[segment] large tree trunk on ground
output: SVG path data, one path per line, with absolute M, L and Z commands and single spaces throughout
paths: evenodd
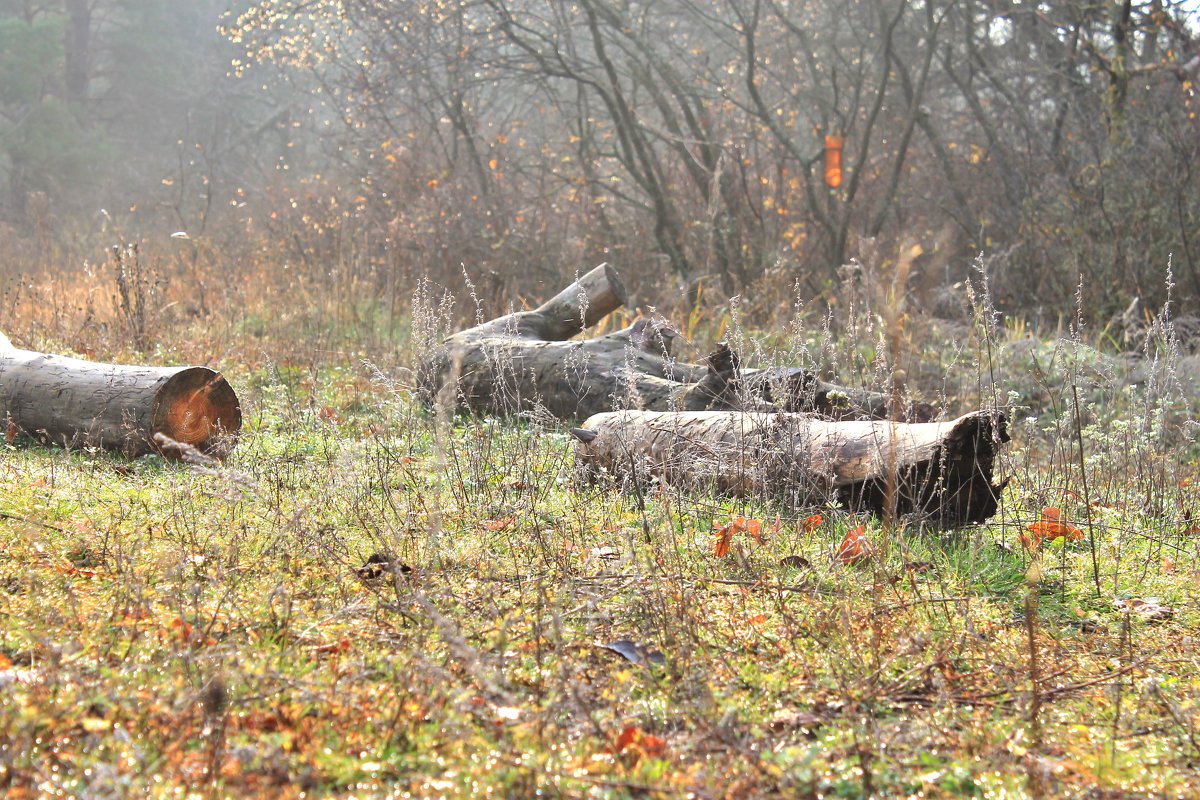
M 1002 485 L 992 484 L 994 457 L 999 444 L 1008 441 L 1003 416 L 978 412 L 942 423 L 904 423 L 884 421 L 829 421 L 806 414 L 706 412 L 676 413 L 624 411 L 596 415 L 575 430 L 577 465 L 583 478 L 593 480 L 607 476 L 644 485 L 653 477 L 675 486 L 739 496 L 757 495 L 780 499 L 795 507 L 836 502 L 852 510 L 886 513 L 889 507 L 889 485 L 894 488 L 895 513 L 921 512 L 948 524 L 982 521 L 995 513 Z
M 811 411 L 835 418 L 887 418 L 893 401 L 888 395 L 830 385 L 804 369 L 741 369 L 737 355 L 723 345 L 698 365 L 673 360 L 671 350 L 677 334 L 664 320 L 639 320 L 629 328 L 591 339 L 570 340 L 626 303 L 626 291 L 615 270 L 606 264 L 593 269 L 537 309 L 506 315 L 454 334 L 418 365 L 418 381 L 423 399 L 431 405 L 502 416 L 530 413 L 542 408 L 558 419 L 583 419 L 597 413 L 623 408 L 669 411 L 709 409 Z M 900 409 L 899 417 L 924 420 L 933 418 L 932 407 L 905 403 Z
M 0 429 L 10 441 L 17 435 L 29 435 L 43 442 L 73 448 L 94 447 L 121 451 L 131 457 L 157 450 L 170 457 L 180 455 L 179 443 L 222 458 L 232 450 L 242 421 L 237 395 L 221 375 L 206 367 L 153 367 L 104 364 L 17 349 L 0 333 Z M 166 444 L 157 435 L 166 436 Z

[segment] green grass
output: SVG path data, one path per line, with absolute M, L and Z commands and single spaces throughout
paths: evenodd
M 0 443 L 0 789 L 5 796 L 385 797 L 900 797 L 1185 797 L 1200 791 L 1200 657 L 1196 656 L 1198 551 L 1195 452 L 1187 400 L 1149 401 L 1060 347 L 1010 352 L 985 370 L 956 350 L 910 366 L 908 375 L 941 374 L 945 406 L 959 410 L 992 390 L 1012 398 L 1013 437 L 998 470 L 1012 479 L 998 515 L 985 525 L 943 532 L 908 519 L 891 526 L 829 508 L 797 509 L 655 489 L 642 496 L 574 483 L 570 440 L 563 430 L 509 422 L 436 419 L 399 388 L 376 382 L 353 335 L 304 359 L 278 360 L 261 351 L 261 330 L 221 365 L 243 400 L 245 427 L 233 457 L 215 469 Z M 1045 545 L 1035 560 L 1019 537 L 1049 504 L 1089 536 Z M 726 557 L 714 555 L 713 529 L 740 515 L 763 521 L 765 543 L 738 532 Z M 834 557 L 845 534 L 861 523 L 877 547 L 873 559 L 849 566 Z M 663 654 L 662 663 L 632 664 L 601 645 L 622 638 Z M 1160 620 L 1120 611 L 1116 600 L 1155 598 L 1174 613 Z M 1088 487 L 1082 486 L 1073 395 L 1080 397 Z M 363 569 L 373 554 L 385 554 L 398 569 L 376 576 Z M 1039 711 L 1033 713 L 1030 635 L 1036 643 Z M 272 342 L 289 338 L 263 321 Z

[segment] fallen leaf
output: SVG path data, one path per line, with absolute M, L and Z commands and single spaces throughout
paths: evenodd
M 1157 598 L 1149 598 L 1118 599 L 1113 602 L 1118 611 L 1136 614 L 1143 619 L 1149 622 L 1169 620 L 1175 616 L 1175 609 L 1170 607 L 1162 606 Z
M 798 555 L 790 555 L 782 558 L 779 562 L 781 566 L 804 569 L 808 569 L 812 568 L 811 562 L 807 559 Z
M 744 532 L 752 538 L 760 546 L 764 544 L 766 540 L 762 533 L 762 521 L 741 516 L 736 516 L 729 522 L 718 527 L 714 522 L 715 529 L 713 546 L 716 557 L 722 558 L 728 555 L 734 534 L 738 532 Z
M 382 553 L 374 553 L 367 560 L 356 572 L 359 578 L 365 581 L 377 580 L 392 570 L 393 559 L 389 555 Z M 396 562 L 396 569 L 402 573 L 409 573 L 413 570 L 409 565 Z
M 627 639 L 621 639 L 596 646 L 616 653 L 632 663 L 638 665 L 648 663 L 661 664 L 665 663 L 665 657 L 659 650 L 651 650 L 642 645 Z
M 815 514 L 807 517 L 802 521 L 801 527 L 804 533 L 811 534 L 817 530 L 823 524 L 823 517 L 819 514 Z
M 612 747 L 611 751 L 617 754 L 631 754 L 637 760 L 644 756 L 653 757 L 660 757 L 665 750 L 666 742 L 660 738 L 644 732 L 634 726 L 627 726 L 617 737 Z
M 722 527 L 716 532 L 713 545 L 714 549 L 715 557 L 722 558 L 728 555 L 733 535 L 735 530 L 731 522 Z
M 338 641 L 322 645 L 319 645 L 312 648 L 313 652 L 319 654 L 334 654 L 343 653 L 349 651 L 351 647 L 351 643 L 349 638 L 344 638 Z
M 747 519 L 739 517 L 737 521 L 742 522 L 744 531 L 760 546 L 765 544 L 766 540 L 762 532 L 762 524 L 761 520 L 755 519 Z
M 843 564 L 853 564 L 869 558 L 873 552 L 871 544 L 865 533 L 865 525 L 861 525 L 847 533 L 837 552 L 836 557 Z
M 169 624 L 171 629 L 175 630 L 177 636 L 180 641 L 185 643 L 191 640 L 193 635 L 194 630 L 192 625 L 181 618 L 177 617 Z
M 627 726 L 617 738 L 614 744 L 614 748 L 616 752 L 622 752 L 636 741 L 641 734 L 640 730 L 633 726 Z
M 770 729 L 777 732 L 782 732 L 792 730 L 800 730 L 809 735 L 823 724 L 824 720 L 819 715 L 790 709 L 780 709 L 773 714 L 767 724 Z
M 586 553 L 586 560 L 594 559 L 607 561 L 618 560 L 621 558 L 621 552 L 619 548 L 608 546 L 599 546 L 589 549 Z
M 508 516 L 496 519 L 489 519 L 484 521 L 484 528 L 489 531 L 502 531 L 512 526 L 516 521 L 515 515 Z
M 1038 547 L 1044 542 L 1064 538 L 1069 542 L 1084 538 L 1084 533 L 1079 529 L 1063 521 L 1061 511 L 1058 507 L 1048 506 L 1042 509 L 1040 520 L 1025 526 L 1029 534 L 1022 533 L 1019 540 L 1026 548 L 1031 549 Z

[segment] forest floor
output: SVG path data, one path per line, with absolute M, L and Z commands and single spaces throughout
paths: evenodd
M 643 493 L 576 485 L 566 427 L 440 416 L 421 409 L 405 386 L 403 364 L 416 346 L 396 340 L 390 364 L 364 363 L 370 347 L 345 330 L 271 332 L 271 321 L 240 324 L 209 352 L 241 397 L 245 422 L 237 448 L 225 463 L 190 465 L 0 442 L 0 791 L 4 796 L 163 797 L 1193 797 L 1200 794 L 1200 530 L 1194 396 L 1181 385 L 1178 350 L 1133 364 L 1080 343 L 1033 336 L 1023 328 L 926 334 L 905 365 L 912 386 L 947 386 L 939 402 L 954 415 L 991 402 L 1009 409 L 1013 437 L 997 468 L 1010 481 L 997 515 L 984 525 L 940 531 L 916 519 L 860 519 L 832 507 L 786 508 L 767 501 L 719 499 L 659 486 Z M 193 353 L 111 351 L 97 358 L 130 361 L 196 359 Z M 869 557 L 850 559 L 840 545 L 859 526 L 873 545 Z M 17 344 L 67 350 L 66 340 L 23 341 Z M 978 338 L 974 347 L 929 346 Z

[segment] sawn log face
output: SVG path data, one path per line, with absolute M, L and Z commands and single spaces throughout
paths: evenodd
M 161 449 L 154 444 L 156 433 L 221 458 L 231 450 L 241 425 L 241 412 L 236 394 L 221 375 L 205 367 L 157 367 L 104 364 L 13 348 L 0 340 L 0 427 L 9 439 L 17 435 L 28 435 L 46 443 L 67 447 L 94 447 L 121 451 L 130 457 Z

